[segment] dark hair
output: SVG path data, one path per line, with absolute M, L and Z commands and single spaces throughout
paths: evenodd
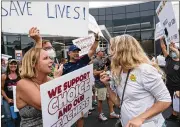
M 6 73 L 7 77 L 10 73 L 10 71 L 9 67 L 10 61 L 8 61 Z M 17 76 L 20 76 L 19 70 L 19 66 L 17 61 L 17 68 L 15 72 L 16 72 Z

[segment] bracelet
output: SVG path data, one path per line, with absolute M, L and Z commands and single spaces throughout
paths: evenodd
M 95 39 L 95 41 L 101 41 L 96 39 Z

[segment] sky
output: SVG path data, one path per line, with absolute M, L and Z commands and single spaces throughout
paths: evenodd
M 108 1 L 110 2 L 106 1 L 96 1 L 92 2 L 89 2 L 89 8 L 92 8 L 105 7 L 119 5 L 125 5 L 138 3 L 143 1 L 127 1 L 129 2 L 125 1 L 119 1 L 121 2 L 113 1 Z M 178 3 L 178 1 L 174 2 L 171 3 L 175 4 L 173 3 Z

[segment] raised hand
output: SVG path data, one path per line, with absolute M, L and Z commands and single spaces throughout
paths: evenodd
M 39 29 L 36 28 L 38 27 L 32 27 L 29 31 L 29 36 L 33 39 L 34 39 L 36 43 L 36 47 L 38 48 L 42 48 L 42 39 L 40 35 Z
M 164 39 L 163 41 L 164 37 L 163 37 L 161 38 L 160 39 L 160 44 L 162 49 L 166 49 L 166 47 L 164 43 Z
M 95 33 L 97 34 L 94 34 L 95 38 L 95 41 L 99 41 L 100 39 L 99 33 Z

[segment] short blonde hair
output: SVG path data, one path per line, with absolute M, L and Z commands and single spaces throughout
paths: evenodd
M 32 48 L 27 52 L 26 53 L 23 58 L 22 63 L 21 72 L 20 74 L 21 78 L 26 78 L 30 79 L 35 77 L 37 76 L 35 70 L 35 63 L 36 65 L 40 57 L 40 53 L 42 49 L 43 48 Z
M 116 74 L 119 75 L 119 73 L 117 74 L 117 69 L 119 69 L 121 67 L 128 70 L 131 69 L 132 69 L 138 66 L 142 63 L 149 63 L 150 60 L 149 59 L 142 48 L 137 40 L 133 37 L 129 35 L 126 34 L 124 35 L 117 36 L 111 39 L 111 50 L 113 50 L 113 55 L 111 65 L 112 73 L 113 75 Z

